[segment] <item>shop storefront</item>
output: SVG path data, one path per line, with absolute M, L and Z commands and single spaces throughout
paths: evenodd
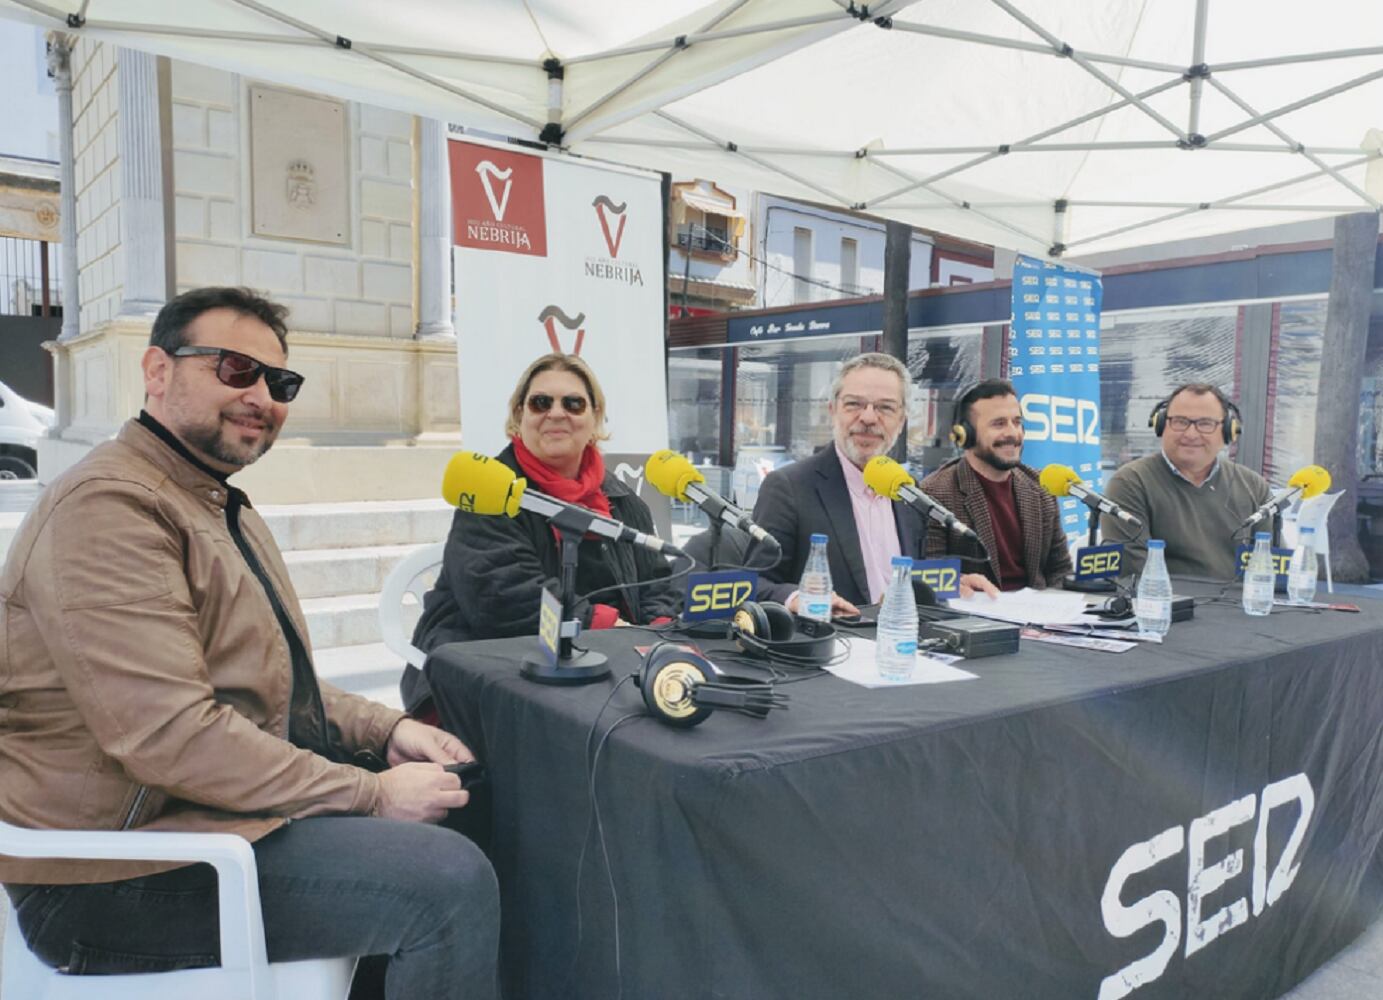
M 1101 463 L 1107 471 L 1158 448 L 1147 417 L 1169 387 L 1194 379 L 1227 387 L 1244 410 L 1246 429 L 1232 456 L 1267 476 L 1276 486 L 1311 459 L 1330 266 L 1329 245 L 1269 248 L 1154 266 L 1113 269 L 1104 274 L 1104 311 L 1101 323 Z M 873 298 L 697 318 L 671 323 L 668 362 L 671 443 L 703 467 L 712 482 L 750 506 L 764 473 L 830 442 L 831 430 L 826 405 L 837 364 L 858 352 L 878 349 L 883 301 Z M 976 379 L 1007 374 L 1010 285 L 999 283 L 920 291 L 910 296 L 908 365 L 913 377 L 909 402 L 908 459 L 915 474 L 925 474 L 956 453 L 946 439 L 955 396 Z M 1359 458 L 1361 530 L 1373 562 L 1383 568 L 1383 327 L 1383 295 L 1376 295 L 1361 395 Z M 1383 257 L 1380 253 L 1375 288 L 1383 288 Z

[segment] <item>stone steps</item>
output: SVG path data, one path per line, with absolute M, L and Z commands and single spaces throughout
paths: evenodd
M 411 543 L 405 544 L 364 546 L 347 548 L 292 550 L 284 553 L 285 562 L 298 595 L 301 600 L 357 594 L 378 594 L 387 578 L 399 562 L 423 546 Z
M 454 509 L 439 499 L 269 506 L 258 508 L 283 552 L 435 543 L 446 539 Z

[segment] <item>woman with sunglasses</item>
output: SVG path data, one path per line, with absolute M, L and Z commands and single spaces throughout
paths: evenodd
M 434 589 L 428 593 L 412 643 L 426 652 L 445 642 L 536 634 L 542 588 L 558 592 L 559 548 L 548 520 L 530 512 L 520 512 L 516 518 L 481 516 L 457 510 L 446 546 L 442 571 Z M 510 398 L 506 429 L 512 443 L 497 458 L 527 480 L 531 488 L 610 516 L 648 534 L 654 531 L 648 506 L 606 469 L 597 443 L 605 438 L 605 396 L 588 364 L 576 355 L 547 354 L 527 366 Z M 574 612 L 586 628 L 604 628 L 623 623 L 643 624 L 678 613 L 681 594 L 659 579 L 669 574 L 668 564 L 651 552 L 589 537 L 580 542 L 576 596 L 619 584 L 658 581 L 599 594 L 595 603 L 578 598 Z M 426 693 L 408 676 L 403 683 L 405 700 L 412 707 Z

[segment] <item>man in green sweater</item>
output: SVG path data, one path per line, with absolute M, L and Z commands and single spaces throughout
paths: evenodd
M 1223 449 L 1238 437 L 1240 426 L 1238 410 L 1218 387 L 1203 382 L 1182 385 L 1155 408 L 1150 421 L 1161 441 L 1161 452 L 1132 461 L 1118 470 L 1107 485 L 1106 496 L 1143 520 L 1144 528 L 1132 528 L 1114 517 L 1102 520 L 1104 541 L 1125 544 L 1125 572 L 1138 573 L 1144 564 L 1148 538 L 1159 538 L 1166 542 L 1166 561 L 1170 574 L 1231 580 L 1236 576 L 1235 549 L 1252 536 L 1238 530 L 1243 520 L 1269 499 L 1271 490 L 1265 478 L 1223 456 Z

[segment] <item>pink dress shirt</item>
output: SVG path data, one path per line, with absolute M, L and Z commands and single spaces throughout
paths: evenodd
M 902 554 L 891 500 L 873 493 L 865 484 L 861 470 L 836 445 L 836 449 L 850 497 L 867 577 L 871 604 L 881 601 L 891 576 L 891 558 Z

